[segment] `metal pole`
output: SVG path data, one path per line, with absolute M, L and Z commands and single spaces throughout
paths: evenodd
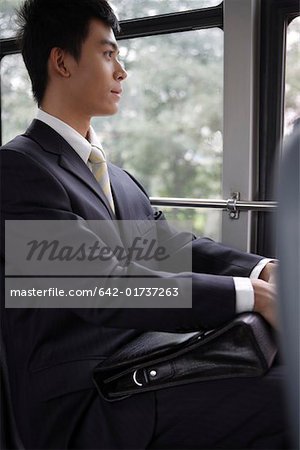
M 226 200 L 218 199 L 207 199 L 185 198 L 152 197 L 149 198 L 153 206 L 159 206 L 177 207 L 184 208 L 207 208 L 214 209 L 231 210 L 230 205 L 232 205 L 233 199 Z M 248 201 L 236 200 L 235 203 L 236 208 L 241 211 L 275 211 L 277 207 L 277 202 L 265 201 Z

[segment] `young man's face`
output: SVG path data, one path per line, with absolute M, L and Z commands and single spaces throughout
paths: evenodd
M 70 56 L 68 57 L 71 70 L 71 76 L 69 80 L 69 93 L 72 105 L 77 111 L 89 117 L 111 115 L 116 113 L 118 109 L 118 104 L 121 97 L 122 90 L 121 83 L 127 76 L 126 72 L 118 60 L 118 47 L 113 33 L 110 27 L 98 20 L 91 20 L 88 35 L 82 45 L 80 58 L 78 62 Z

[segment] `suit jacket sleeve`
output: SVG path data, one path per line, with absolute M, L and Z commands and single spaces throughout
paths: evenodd
M 193 266 L 193 272 L 220 275 L 244 277 L 248 277 L 253 269 L 262 258 L 261 256 L 243 252 L 227 247 L 208 238 L 197 238 L 195 235 L 192 244 Z M 154 209 L 153 212 L 153 218 L 160 221 L 165 219 L 163 213 Z M 128 174 L 146 196 L 147 194 L 143 187 L 132 175 Z M 166 234 L 179 233 L 175 230 L 172 230 L 172 226 L 166 224 L 167 229 Z

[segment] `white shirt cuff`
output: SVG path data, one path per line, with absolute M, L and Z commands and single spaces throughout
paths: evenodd
M 268 258 L 264 258 L 254 267 L 250 274 L 250 278 L 238 277 L 233 277 L 234 282 L 235 286 L 236 296 L 236 314 L 248 311 L 252 311 L 254 307 L 254 291 L 250 279 L 258 279 L 262 271 L 266 265 L 270 262 L 275 262 L 276 260 Z
M 254 307 L 254 293 L 253 289 L 252 284 L 249 278 L 241 277 L 233 277 L 234 282 L 235 286 L 236 296 L 236 314 L 248 311 L 252 311 Z
M 264 258 L 254 267 L 250 274 L 250 278 L 253 279 L 258 279 L 262 271 L 266 265 L 270 262 L 275 262 L 276 260 L 268 258 Z

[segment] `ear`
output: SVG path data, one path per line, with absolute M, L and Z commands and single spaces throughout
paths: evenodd
M 52 69 L 56 74 L 61 76 L 65 78 L 69 78 L 71 75 L 71 73 L 68 66 L 68 60 L 66 52 L 62 49 L 58 47 L 55 47 L 51 49 L 51 50 L 49 58 L 50 65 Z

